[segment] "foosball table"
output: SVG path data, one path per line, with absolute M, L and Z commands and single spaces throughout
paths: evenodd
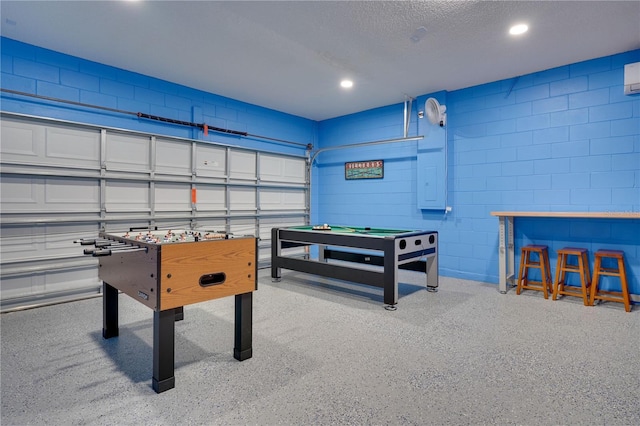
M 158 393 L 174 388 L 175 322 L 184 318 L 184 305 L 235 295 L 234 358 L 241 361 L 252 357 L 252 292 L 257 290 L 257 240 L 252 236 L 236 236 L 223 232 L 187 230 L 130 230 L 129 232 L 115 233 L 100 232 L 98 239 L 84 239 L 77 241 L 82 245 L 93 247 L 84 249 L 84 254 L 99 258 L 99 277 L 103 282 L 103 337 L 107 339 L 118 336 L 118 292 L 124 293 L 154 310 L 153 331 L 153 369 L 152 388 Z

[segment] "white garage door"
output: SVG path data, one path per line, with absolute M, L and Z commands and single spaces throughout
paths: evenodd
M 245 149 L 221 144 L 160 136 L 7 113 L 2 113 L 0 155 L 0 232 L 1 269 L 0 302 L 2 311 L 96 295 L 102 288 L 97 275 L 97 260 L 82 254 L 82 249 L 73 240 L 96 237 L 99 231 L 116 232 L 142 227 L 173 228 L 206 228 L 259 237 L 259 263 L 262 268 L 270 263 L 270 231 L 272 227 L 303 225 L 309 222 L 309 183 L 306 157 Z

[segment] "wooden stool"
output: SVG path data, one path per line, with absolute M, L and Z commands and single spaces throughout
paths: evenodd
M 518 282 L 516 292 L 519 295 L 522 289 L 526 289 L 542 291 L 546 300 L 548 297 L 549 293 L 553 293 L 551 274 L 549 263 L 548 250 L 548 246 L 544 245 L 527 245 L 521 248 L 521 254 L 518 277 Z M 533 281 L 528 278 L 529 269 L 540 269 L 541 277 L 541 281 Z M 532 252 L 539 256 L 537 262 L 531 259 Z
M 581 248 L 565 247 L 557 251 L 558 256 L 552 300 L 556 300 L 558 295 L 565 295 L 569 296 L 582 297 L 585 306 L 590 306 L 588 289 L 591 284 L 588 256 L 588 250 Z M 565 288 L 567 272 L 572 273 L 578 273 L 581 281 L 581 291 L 577 291 L 577 288 L 572 288 L 570 285 Z M 577 256 L 577 264 L 568 264 L 569 256 Z
M 623 303 L 627 313 L 631 311 L 630 299 L 627 280 L 626 271 L 624 263 L 624 252 L 619 250 L 604 250 L 598 250 L 595 254 L 595 259 L 593 281 L 590 294 L 590 303 L 593 307 L 595 300 L 602 300 Z M 619 277 L 621 284 L 621 292 L 598 290 L 600 275 L 614 276 Z M 602 260 L 605 258 L 617 259 L 617 268 L 608 268 L 602 266 Z

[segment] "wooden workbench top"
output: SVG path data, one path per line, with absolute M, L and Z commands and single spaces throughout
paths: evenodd
M 640 212 L 537 212 L 515 211 L 495 211 L 490 213 L 492 216 L 505 217 L 536 217 L 559 218 L 591 218 L 614 219 L 640 219 Z

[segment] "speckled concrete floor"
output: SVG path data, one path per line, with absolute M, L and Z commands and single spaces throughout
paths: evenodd
M 501 424 L 536 425 L 576 424 L 640 425 L 640 306 L 626 314 L 621 304 L 609 303 L 594 307 L 584 307 L 580 299 L 544 300 L 540 292 L 498 294 L 496 285 L 442 278 L 439 293 L 430 293 L 418 285 L 402 284 L 397 312 L 383 310 L 381 290 L 322 279 L 285 270 L 282 283 L 272 283 L 266 270 L 260 272 L 259 289 L 254 296 L 253 358 L 240 363 L 233 358 L 233 297 L 185 307 L 185 320 L 176 324 L 176 388 L 158 395 L 151 388 L 152 362 L 152 311 L 127 296 L 120 295 L 120 336 L 106 341 L 101 336 L 102 306 L 99 298 L 1 315 L 1 425 L 75 424 L 104 425 L 127 424 L 298 425 L 307 424 L 428 425 Z

